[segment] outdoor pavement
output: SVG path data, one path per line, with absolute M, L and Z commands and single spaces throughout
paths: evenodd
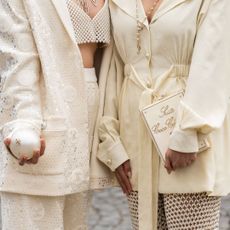
M 112 189 L 102 192 L 98 192 L 94 195 L 92 208 L 89 220 L 90 230 L 131 230 L 131 226 L 129 214 L 126 199 L 119 189 Z M 221 218 L 220 223 L 220 230 L 230 230 L 230 197 L 226 197 L 222 202 Z

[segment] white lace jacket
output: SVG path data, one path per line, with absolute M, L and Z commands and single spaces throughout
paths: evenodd
M 80 52 L 74 41 L 74 33 L 65 0 L 0 0 L 0 112 L 1 142 L 0 167 L 0 190 L 4 191 L 38 195 L 60 195 L 83 191 L 89 187 L 89 168 L 88 135 L 87 131 L 88 123 L 87 107 L 84 83 L 83 68 Z M 37 165 L 31 165 L 19 166 L 17 161 L 8 153 L 2 141 L 11 132 L 20 126 L 25 126 L 39 131 L 46 139 L 46 152 Z M 99 176 L 100 185 L 105 185 L 103 176 Z M 97 167 L 97 159 L 90 161 Z M 96 184 L 97 179 L 93 177 Z

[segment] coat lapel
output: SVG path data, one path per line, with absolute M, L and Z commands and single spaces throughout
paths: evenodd
M 161 5 L 158 10 L 154 16 L 152 20 L 152 22 L 154 22 L 159 18 L 168 12 L 172 10 L 183 3 L 189 0 L 163 0 L 162 4 Z
M 74 31 L 69 13 L 65 0 L 52 0 L 53 5 L 54 5 L 61 20 L 65 28 L 73 41 L 75 42 L 75 38 Z
M 136 19 L 136 13 L 137 15 L 136 8 L 136 4 L 138 5 L 139 19 L 145 25 L 148 27 L 148 23 L 142 4 L 141 0 L 110 0 L 114 3 L 122 10 L 130 16 Z M 189 0 L 163 0 L 162 4 L 160 6 L 154 16 L 152 20 L 152 22 L 154 22 L 159 18 L 168 12 L 172 10 L 176 7 L 183 3 L 184 2 Z
M 120 9 L 124 11 L 125 13 L 134 18 L 136 18 L 136 0 L 112 0 L 110 1 L 117 5 Z

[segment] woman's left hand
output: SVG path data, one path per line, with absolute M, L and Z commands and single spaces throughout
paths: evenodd
M 171 172 L 177 170 L 175 169 L 184 168 L 189 166 L 196 160 L 197 156 L 197 153 L 185 153 L 179 152 L 169 149 L 168 149 L 165 156 L 165 167 L 168 173 L 170 174 Z

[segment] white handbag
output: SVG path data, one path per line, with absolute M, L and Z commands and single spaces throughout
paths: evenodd
M 169 96 L 164 98 L 148 106 L 141 110 L 141 113 L 147 128 L 155 145 L 158 152 L 160 156 L 164 161 L 165 157 L 165 154 L 168 148 L 169 144 L 169 139 L 172 132 L 175 126 L 176 122 L 176 116 L 177 108 L 181 99 L 183 98 L 183 93 L 182 91 Z M 210 144 L 206 135 L 198 134 L 199 151 L 197 152 L 202 152 L 210 148 Z

